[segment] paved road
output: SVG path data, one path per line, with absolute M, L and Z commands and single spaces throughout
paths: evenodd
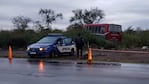
M 75 64 L 71 63 L 71 64 L 50 63 L 46 63 L 40 60 L 41 61 L 32 61 L 25 59 L 13 59 L 11 65 L 8 60 L 9 59 L 4 58 L 0 58 L 0 84 L 149 84 L 149 65 L 147 64 L 130 64 L 122 63 L 121 66 L 111 66 L 105 65 L 107 66 L 101 65 L 93 65 Z

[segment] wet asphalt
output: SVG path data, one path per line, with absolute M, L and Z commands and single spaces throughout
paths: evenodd
M 103 64 L 98 65 L 96 64 L 90 65 L 82 63 L 70 62 L 59 62 L 55 61 L 53 62 L 45 61 L 40 59 L 36 60 L 24 59 L 14 59 L 10 62 L 7 58 L 0 58 L 0 84 L 149 84 L 149 64 L 139 64 L 121 63 L 117 63 L 121 65 L 107 65 Z

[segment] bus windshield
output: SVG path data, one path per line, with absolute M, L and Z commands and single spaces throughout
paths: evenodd
M 122 32 L 121 26 L 119 25 L 111 25 L 113 24 L 109 25 L 109 32 Z

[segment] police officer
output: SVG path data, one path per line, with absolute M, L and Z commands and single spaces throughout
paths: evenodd
M 81 58 L 82 56 L 83 49 L 84 43 L 84 41 L 80 33 L 79 33 L 76 38 L 75 40 L 77 52 L 77 57 Z M 80 56 L 79 54 L 80 52 Z

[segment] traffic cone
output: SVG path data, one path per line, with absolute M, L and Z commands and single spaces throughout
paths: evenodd
M 92 52 L 91 48 L 89 48 L 88 53 L 88 58 L 87 62 L 88 64 L 92 64 Z
M 12 50 L 11 46 L 9 46 L 8 53 L 8 58 L 10 62 L 12 59 Z

